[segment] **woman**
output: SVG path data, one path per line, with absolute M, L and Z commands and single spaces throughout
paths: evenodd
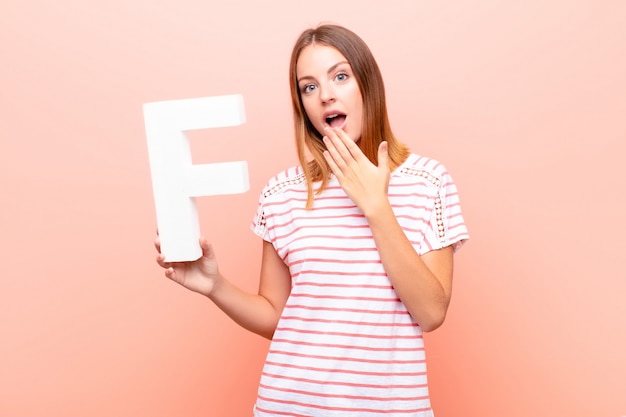
M 369 48 L 356 34 L 340 26 L 326 25 L 304 31 L 295 44 L 290 62 L 290 82 L 300 166 L 290 168 L 271 179 L 263 190 L 251 229 L 264 241 L 258 294 L 245 293 L 221 276 L 211 245 L 202 237 L 203 256 L 198 261 L 169 264 L 158 254 L 158 261 L 168 278 L 208 297 L 238 324 L 272 340 L 261 378 L 254 416 L 400 416 L 432 416 L 428 393 L 422 332 L 435 330 L 443 323 L 451 296 L 454 251 L 469 237 L 462 216 L 455 184 L 443 166 L 435 160 L 413 154 L 393 136 L 388 119 L 382 77 Z

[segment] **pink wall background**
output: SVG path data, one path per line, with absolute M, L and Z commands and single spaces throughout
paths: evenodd
M 141 107 L 144 102 L 227 94 L 244 94 L 248 123 L 240 127 L 191 133 L 195 162 L 248 160 L 252 189 L 246 194 L 205 198 L 199 202 L 203 232 L 214 242 L 224 272 L 242 286 L 255 291 L 261 243 L 248 229 L 261 187 L 272 174 L 295 162 L 287 81 L 288 52 L 301 29 L 328 20 L 351 27 L 371 45 L 385 76 L 395 132 L 417 152 L 443 160 L 458 184 L 472 240 L 457 256 L 454 296 L 446 324 L 427 338 L 433 400 L 438 417 L 477 416 L 519 416 L 618 417 L 626 415 L 626 283 L 623 265 L 626 174 L 623 159 L 626 135 L 626 4 L 621 1 L 393 1 L 367 6 L 361 0 L 296 2 L 286 0 L 217 2 L 112 0 L 107 2 L 0 0 L 0 415 L 21 417 L 50 416 L 249 416 L 267 343 L 237 327 L 208 302 L 166 280 L 154 260 L 155 219 Z

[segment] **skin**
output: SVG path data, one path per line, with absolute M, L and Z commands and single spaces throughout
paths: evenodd
M 358 84 L 350 66 L 346 59 L 337 49 L 322 45 L 312 44 L 301 51 L 296 69 L 302 104 L 307 115 L 318 132 L 323 133 L 327 125 L 326 120 L 326 115 L 334 113 L 341 113 L 346 115 L 345 123 L 340 128 L 351 138 L 358 142 L 361 136 L 361 123 L 363 112 L 363 101 Z
M 332 171 L 347 194 L 363 212 L 368 222 L 385 270 L 398 295 L 425 332 L 434 330 L 443 324 L 451 296 L 453 263 L 452 246 L 420 255 L 416 252 L 399 225 L 387 197 L 387 192 L 390 176 L 386 141 L 380 144 L 378 152 L 378 166 L 372 164 L 359 148 L 363 102 L 357 83 L 345 58 L 338 50 L 328 46 L 312 44 L 303 50 L 298 61 L 297 70 L 304 108 L 313 125 L 324 135 L 323 139 L 327 149 L 324 156 Z M 240 326 L 271 339 L 291 289 L 291 278 L 288 269 L 269 242 L 262 241 L 262 258 L 258 294 L 250 294 L 235 286 L 220 273 L 213 248 L 204 237 L 199 240 L 204 254 L 194 262 L 168 263 L 160 253 L 158 236 L 155 242 L 158 264 L 165 269 L 166 277 L 191 290 L 209 298 Z M 332 128 L 326 124 L 325 113 L 338 111 L 347 115 L 345 123 L 340 128 Z

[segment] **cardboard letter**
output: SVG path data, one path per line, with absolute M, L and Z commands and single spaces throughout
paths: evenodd
M 229 95 L 190 99 L 144 103 L 143 108 L 157 224 L 161 245 L 161 251 L 168 262 L 189 261 L 198 259 L 202 253 L 199 245 L 200 229 L 195 197 L 211 195 L 245 193 L 249 188 L 247 161 L 229 162 L 193 165 L 189 142 L 184 132 L 188 130 L 233 126 L 245 123 L 245 111 L 242 95 Z

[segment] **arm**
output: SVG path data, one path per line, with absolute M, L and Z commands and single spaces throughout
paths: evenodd
M 453 251 L 451 246 L 429 252 L 421 256 L 417 253 L 400 227 L 387 200 L 386 204 L 382 204 L 378 210 L 373 210 L 366 215 L 379 253 L 386 272 L 396 292 L 411 314 L 420 325 L 424 331 L 433 331 L 444 322 L 451 296 L 453 269 Z
M 237 323 L 246 329 L 265 337 L 271 339 L 281 313 L 291 289 L 291 280 L 288 268 L 282 261 L 270 243 L 263 241 L 263 247 L 259 289 L 257 294 L 248 293 L 242 290 L 223 277 L 219 271 L 216 258 L 213 249 L 206 239 L 200 238 L 200 244 L 204 253 L 197 261 L 172 263 L 164 262 L 163 257 L 160 253 L 157 257 L 157 262 L 165 269 L 165 275 L 175 282 L 210 299 L 223 311 Z M 158 251 L 160 247 L 158 238 L 155 243 Z
M 288 268 L 279 257 L 271 243 L 263 241 L 262 261 L 258 294 L 254 295 L 242 291 L 224 278 L 218 280 L 214 289 L 207 296 L 221 309 L 238 324 L 245 328 L 266 338 L 271 339 L 291 289 L 291 279 Z
M 328 149 L 325 153 L 326 160 L 345 191 L 363 212 L 370 226 L 383 266 L 396 292 L 412 316 L 420 325 L 424 331 L 433 331 L 444 322 L 451 295 L 453 263 L 453 255 L 452 246 L 430 252 L 420 256 L 415 250 L 401 228 L 393 212 L 387 196 L 387 190 L 390 173 L 387 157 L 387 145 L 384 141 L 379 148 L 379 162 L 378 167 L 371 163 L 354 142 L 342 130 L 326 129 L 325 143 Z

